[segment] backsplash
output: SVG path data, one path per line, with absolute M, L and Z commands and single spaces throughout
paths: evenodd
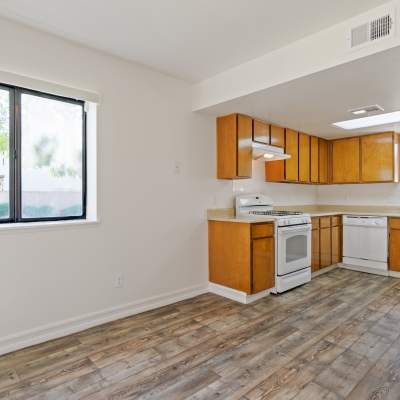
M 270 196 L 276 206 L 307 205 L 360 205 L 383 206 L 400 206 L 400 184 L 389 183 L 373 184 L 335 185 L 310 185 L 275 183 L 265 182 L 264 173 L 264 163 L 261 161 L 253 161 L 253 177 L 250 179 L 245 179 L 230 181 L 222 181 L 219 192 L 214 195 L 217 199 L 211 208 L 227 207 L 228 208 L 233 207 L 234 198 L 237 194 L 244 193 L 262 193 Z
M 390 183 L 383 183 L 379 184 L 368 184 L 346 185 L 335 185 L 317 186 L 317 204 L 321 204 L 360 205 L 389 206 L 391 205 L 400 206 L 400 184 Z
M 241 193 L 262 193 L 271 197 L 275 205 L 303 205 L 316 204 L 317 198 L 317 187 L 312 185 L 290 184 L 275 183 L 265 182 L 264 161 L 253 161 L 253 176 L 251 179 L 235 180 L 233 182 L 233 195 L 235 196 Z

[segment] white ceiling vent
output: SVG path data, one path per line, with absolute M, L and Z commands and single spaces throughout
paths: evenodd
M 390 12 L 378 18 L 372 19 L 365 23 L 351 29 L 350 40 L 350 45 L 351 49 L 357 48 L 369 44 L 371 44 L 380 39 L 387 38 L 391 37 L 394 32 L 394 12 Z

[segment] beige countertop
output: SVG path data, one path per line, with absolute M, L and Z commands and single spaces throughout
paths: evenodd
M 278 210 L 297 211 L 301 211 L 310 214 L 311 217 L 317 217 L 337 215 L 368 215 L 375 216 L 400 217 L 400 207 L 392 206 L 367 206 L 319 205 L 313 206 L 315 205 L 306 206 L 277 206 L 274 208 Z M 207 210 L 207 216 L 208 220 L 213 221 L 248 223 L 273 222 L 274 218 L 264 217 L 266 218 L 257 217 L 257 219 L 251 218 L 237 218 L 235 217 L 233 208 L 226 208 L 224 209 L 211 209 Z

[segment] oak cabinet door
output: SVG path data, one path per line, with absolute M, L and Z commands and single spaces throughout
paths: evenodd
M 245 292 L 250 294 L 252 289 L 251 270 L 251 239 L 250 224 L 215 221 L 208 221 L 209 268 L 209 281 L 221 285 Z
M 319 168 L 319 177 L 318 179 L 319 183 L 323 184 L 327 184 L 328 182 L 328 141 L 327 141 L 323 139 L 319 139 L 318 144 L 319 148 L 318 149 L 319 158 L 318 162 Z
M 232 114 L 230 115 L 217 118 L 217 179 L 234 179 L 237 175 L 237 140 L 236 136 L 237 126 L 237 114 Z
M 252 242 L 252 257 L 253 261 L 252 266 L 252 292 L 255 293 L 275 287 L 275 274 L 274 251 L 274 240 L 273 236 L 268 238 L 254 239 Z
M 248 178 L 252 176 L 252 118 L 242 115 L 238 115 L 238 129 L 237 133 L 238 141 L 237 147 L 238 145 L 238 166 L 237 164 L 238 172 L 238 177 L 244 178 Z
M 318 183 L 319 181 L 319 141 L 317 137 L 312 136 L 310 139 L 310 179 L 311 183 Z
M 334 140 L 332 142 L 332 183 L 358 183 L 360 180 L 360 140 L 359 136 L 354 138 Z
M 299 178 L 299 159 L 298 155 L 299 137 L 298 132 L 286 128 L 286 139 L 285 148 L 287 154 L 291 155 L 291 158 L 285 161 L 285 181 L 298 182 Z
M 278 147 L 284 148 L 285 146 L 285 128 L 273 125 L 271 125 L 270 130 L 270 137 L 271 145 Z
M 312 262 L 311 269 L 312 267 L 312 272 L 318 271 L 320 267 L 320 234 L 319 229 L 313 229 L 312 232 Z
M 332 264 L 331 259 L 332 261 L 331 250 L 331 228 L 323 228 L 319 230 L 320 234 L 320 267 L 323 268 L 331 265 Z
M 393 132 L 386 132 L 377 134 L 364 136 L 361 137 L 361 182 L 390 182 L 394 181 L 394 136 Z
M 341 226 L 334 226 L 330 229 L 332 229 L 332 234 L 331 238 L 332 244 L 332 257 L 331 264 L 336 264 L 341 262 L 342 260 L 342 230 Z
M 306 183 L 310 183 L 310 136 L 304 133 L 299 133 L 299 182 Z
M 254 119 L 253 122 L 253 141 L 265 144 L 270 144 L 270 129 L 269 125 L 265 122 L 260 120 Z
M 395 229 L 391 229 L 390 231 L 389 246 L 389 269 L 393 271 L 400 272 L 400 230 Z
M 285 182 L 285 161 L 281 160 L 277 160 L 279 161 L 265 162 L 265 177 L 267 182 Z M 270 139 L 271 145 L 283 148 L 285 148 L 285 128 L 279 127 L 280 126 L 271 125 L 270 130 Z

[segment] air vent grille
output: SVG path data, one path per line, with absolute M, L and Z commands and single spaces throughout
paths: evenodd
M 383 16 L 369 21 L 363 24 L 358 26 L 351 29 L 350 42 L 351 48 L 355 48 L 359 46 L 373 43 L 377 40 L 390 37 L 393 33 L 394 21 L 392 13 L 388 13 Z
M 390 14 L 385 15 L 385 16 L 378 19 L 373 20 L 370 24 L 370 40 L 373 41 L 381 38 L 390 35 L 393 23 Z

